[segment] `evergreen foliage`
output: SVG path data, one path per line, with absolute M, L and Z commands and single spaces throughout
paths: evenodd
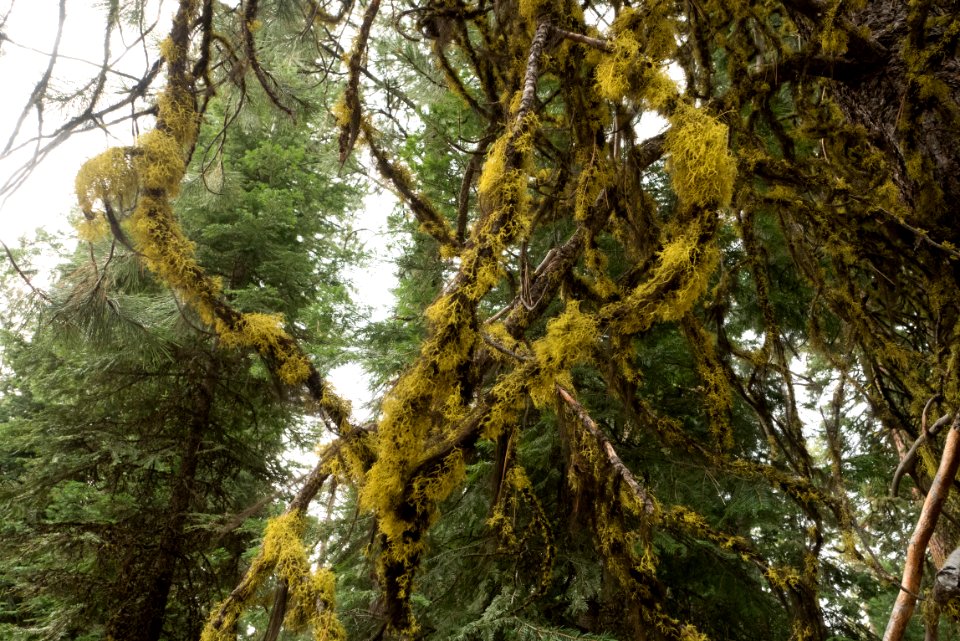
M 223 347 L 202 325 L 202 320 L 145 271 L 138 256 L 111 239 L 82 244 L 63 266 L 47 302 L 16 308 L 26 333 L 8 335 L 4 341 L 4 420 L 0 428 L 4 465 L 3 573 L 8 607 L 3 619 L 3 638 L 46 639 L 148 638 L 197 639 L 212 602 L 231 590 L 246 564 L 246 552 L 259 535 L 262 517 L 271 513 L 299 472 L 287 458 L 291 448 L 312 448 L 320 434 L 306 410 L 284 401 L 290 394 L 248 354 Z M 178 205 L 180 216 L 198 244 L 197 259 L 219 278 L 229 299 L 246 312 L 282 312 L 296 335 L 314 327 L 309 339 L 325 341 L 314 354 L 318 366 L 329 369 L 349 343 L 355 315 L 341 271 L 361 256 L 347 245 L 352 235 L 344 215 L 357 190 L 342 180 L 332 180 L 306 155 L 324 144 L 311 132 L 268 118 L 245 130 L 235 129 L 220 150 L 221 189 L 212 197 L 197 177 L 187 184 Z M 275 135 L 265 140 L 257 133 L 272 125 Z
M 4 624 L 13 632 L 126 639 L 202 638 L 428 639 L 869 639 L 936 638 L 941 620 L 955 622 L 959 595 L 947 590 L 924 600 L 923 621 L 911 615 L 936 573 L 920 581 L 926 551 L 938 570 L 960 538 L 955 480 L 960 401 L 960 278 L 955 203 L 960 202 L 960 13 L 942 1 L 572 2 L 565 0 L 427 0 L 421 3 L 179 0 L 156 66 L 127 97 L 152 109 L 157 122 L 131 145 L 106 150 L 79 169 L 77 191 L 87 238 L 101 237 L 92 263 L 78 251 L 32 336 L 8 334 L 3 463 L 10 548 L 21 560 L 3 565 Z M 356 162 L 397 196 L 398 289 L 394 318 L 363 327 L 361 353 L 378 396 L 374 421 L 360 427 L 320 373 L 349 353 L 345 265 L 357 259 L 342 214 L 356 194 L 341 179 Z M 278 459 L 297 418 L 309 414 L 328 429 L 318 464 L 266 526 L 259 551 L 241 558 L 249 533 L 232 531 L 229 550 L 205 541 L 215 514 L 237 512 L 285 474 Z M 108 108 L 104 80 L 87 86 L 77 124 Z M 109 5 L 106 44 L 122 20 L 139 13 L 142 2 Z M 327 496 L 322 522 L 307 517 L 316 496 Z M 27 108 L 39 107 L 51 92 L 42 79 Z M 339 132 L 336 152 L 323 133 L 332 122 Z M 661 134 L 642 126 L 652 116 L 663 124 Z

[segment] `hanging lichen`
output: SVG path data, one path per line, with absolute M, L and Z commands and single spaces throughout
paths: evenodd
M 714 119 L 703 110 L 681 102 L 670 117 L 671 127 L 667 133 L 666 149 L 668 156 L 667 170 L 670 175 L 672 184 L 681 203 L 688 206 L 712 208 L 725 207 L 730 203 L 736 174 L 736 162 L 729 150 L 727 127 Z
M 335 614 L 334 577 L 330 570 L 322 567 L 312 571 L 303 540 L 306 520 L 300 511 L 292 511 L 270 520 L 264 532 L 262 547 L 242 582 L 225 603 L 215 608 L 201 635 L 201 641 L 234 641 L 237 635 L 236 626 L 241 616 L 257 597 L 258 591 L 266 582 L 273 575 L 288 588 L 288 608 L 283 624 L 293 632 L 301 632 L 310 628 L 316 640 L 340 641 L 346 639 L 345 632 Z

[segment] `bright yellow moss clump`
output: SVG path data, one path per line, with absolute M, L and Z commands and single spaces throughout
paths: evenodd
M 548 322 L 545 336 L 534 344 L 534 351 L 540 370 L 536 381 L 531 384 L 530 396 L 537 407 L 544 407 L 553 402 L 556 392 L 556 385 L 572 388 L 569 371 L 575 364 L 587 359 L 593 346 L 598 339 L 599 331 L 596 318 L 581 311 L 577 302 L 569 302 L 563 313 Z
M 78 238 L 83 241 L 94 242 L 107 237 L 111 232 L 107 219 L 104 217 L 101 216 L 90 219 L 82 219 L 76 220 L 73 224 L 77 232 Z
M 180 183 L 185 173 L 185 163 L 181 143 L 172 135 L 166 132 L 155 129 L 140 137 L 138 151 L 134 163 L 137 171 L 137 175 L 144 189 L 166 191 L 171 198 L 179 192 Z
M 667 135 L 665 151 L 669 154 L 667 168 L 675 191 L 681 203 L 691 207 L 717 208 L 729 205 L 736 176 L 736 161 L 728 149 L 727 138 L 727 127 L 702 110 L 682 102 L 670 117 L 671 127 Z
M 622 301 L 606 306 L 601 312 L 602 316 L 614 321 L 614 329 L 619 333 L 630 335 L 648 329 L 656 320 L 673 321 L 681 319 L 707 289 L 709 279 L 719 260 L 719 253 L 711 230 L 717 222 L 712 214 L 705 213 L 702 217 L 692 221 L 681 231 L 670 237 L 669 229 L 665 234 L 668 238 L 659 254 L 657 264 L 649 278 L 639 285 Z
M 234 641 L 236 635 L 235 626 L 239 618 L 256 597 L 257 591 L 271 574 L 287 583 L 289 609 L 283 622 L 290 631 L 299 632 L 311 627 L 317 640 L 339 641 L 346 638 L 345 632 L 335 615 L 334 578 L 329 569 L 321 568 L 312 572 L 303 539 L 306 522 L 302 514 L 292 511 L 270 520 L 265 530 L 261 552 L 255 559 L 243 581 L 226 603 L 214 609 L 201 636 L 201 641 Z
M 658 37 L 653 44 L 645 33 L 644 18 L 639 11 L 632 9 L 622 9 L 612 26 L 609 44 L 612 51 L 603 55 L 595 71 L 597 93 L 606 100 L 619 101 L 626 98 L 639 102 L 643 101 L 653 109 L 663 110 L 667 103 L 678 95 L 677 86 L 661 69 L 661 61 L 668 57 L 672 47 L 666 44 L 670 39 L 668 23 L 664 22 L 656 27 L 666 38 Z
M 130 148 L 116 147 L 107 150 L 84 163 L 75 178 L 75 192 L 80 208 L 90 220 L 98 213 L 95 208 L 98 202 L 105 206 L 107 202 L 118 213 L 133 205 L 138 185 L 136 173 L 130 159 Z
M 294 385 L 304 382 L 310 373 L 310 364 L 304 355 L 297 350 L 293 341 L 283 329 L 283 317 L 279 314 L 248 313 L 242 315 L 239 321 L 231 327 L 218 319 L 214 325 L 224 347 L 253 347 L 260 353 L 278 361 L 277 374 L 285 384 Z

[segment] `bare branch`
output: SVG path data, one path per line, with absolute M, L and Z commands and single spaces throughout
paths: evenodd
M 924 409 L 923 428 L 921 433 L 904 456 L 897 468 L 891 482 L 890 497 L 896 497 L 898 493 L 900 483 L 904 475 L 912 470 L 915 464 L 917 456 L 920 446 L 941 430 L 951 420 L 952 416 L 948 414 L 941 417 L 928 429 L 926 429 L 926 411 L 930 404 L 935 399 L 931 399 Z
M 652 496 L 639 482 L 628 467 L 624 464 L 610 442 L 586 411 L 573 397 L 570 393 L 561 386 L 556 385 L 557 392 L 562 401 L 571 409 L 581 424 L 597 442 L 612 468 L 630 489 L 646 514 L 651 516 L 655 514 L 657 510 L 656 503 Z
M 937 472 L 932 482 L 914 531 L 907 548 L 907 555 L 900 590 L 883 637 L 883 641 L 901 641 L 914 610 L 916 599 L 915 594 L 919 591 L 924 559 L 928 543 L 932 535 L 960 464 L 960 432 L 957 428 L 960 412 L 953 419 L 946 441 Z

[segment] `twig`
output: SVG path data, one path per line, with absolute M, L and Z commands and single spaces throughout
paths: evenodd
M 929 400 L 924 410 L 921 433 L 904 456 L 897 468 L 891 482 L 890 497 L 896 497 L 898 493 L 900 483 L 904 475 L 914 467 L 920 446 L 930 438 L 938 433 L 940 429 L 946 425 L 953 417 L 949 414 L 940 417 L 927 431 L 926 426 L 926 415 L 927 409 L 931 403 L 936 397 Z
M 613 50 L 608 41 L 565 30 L 558 27 L 553 27 L 553 31 L 564 38 L 587 45 L 610 54 Z
M 881 207 L 877 210 L 886 215 L 893 221 L 913 233 L 921 240 L 936 248 L 948 253 L 955 258 L 960 258 L 960 252 L 952 247 L 934 240 L 929 236 L 927 232 L 911 225 L 901 218 Z
M 51 299 L 41 290 L 34 286 L 29 278 L 21 268 L 7 245 L 2 240 L 0 242 L 12 266 L 20 277 L 33 292 L 47 302 L 51 302 Z
M 485 333 L 480 333 L 484 342 L 503 354 L 510 356 L 520 361 L 527 362 L 532 360 L 530 356 L 524 355 L 511 350 L 510 349 L 495 341 Z

